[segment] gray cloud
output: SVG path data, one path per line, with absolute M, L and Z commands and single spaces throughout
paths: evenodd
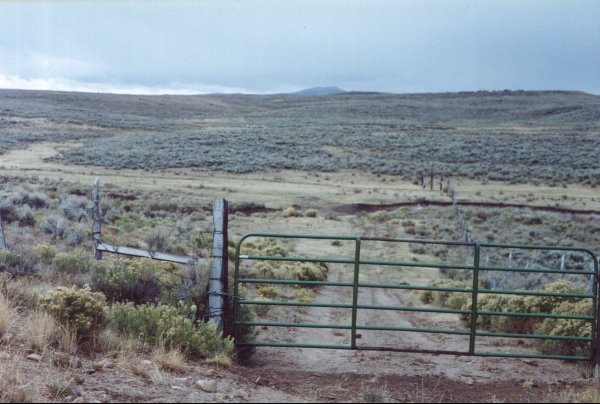
M 283 1 L 132 1 L 106 1 L 0 2 L 0 86 L 33 86 L 37 83 L 69 89 L 76 87 L 89 89 L 156 92 L 165 91 L 194 92 L 268 92 L 291 91 L 316 85 L 337 85 L 345 89 L 400 92 L 449 91 L 489 89 L 573 89 L 600 93 L 600 2 L 593 0 L 542 0 L 518 1 L 470 0 L 361 1 L 355 0 Z

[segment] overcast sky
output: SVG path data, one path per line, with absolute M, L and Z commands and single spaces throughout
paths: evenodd
M 345 90 L 396 92 L 439 92 L 473 90 L 530 89 L 582 90 L 600 95 L 600 0 L 314 0 L 244 0 L 186 1 L 81 0 L 53 1 L 0 1 L 0 88 L 46 89 L 149 94 L 166 93 L 177 94 L 223 92 L 268 93 L 293 91 L 316 86 L 337 86 Z

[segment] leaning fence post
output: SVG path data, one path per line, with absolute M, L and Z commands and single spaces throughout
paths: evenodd
M 210 271 L 208 290 L 209 296 L 209 320 L 215 321 L 219 329 L 226 335 L 230 330 L 225 330 L 225 319 L 228 315 L 225 299 L 228 289 L 228 237 L 227 233 L 228 221 L 228 202 L 224 199 L 220 198 L 215 200 L 213 204 L 213 209 L 214 231 L 212 253 L 212 267 Z
M 92 230 L 93 238 L 93 248 L 94 256 L 96 260 L 102 260 L 102 251 L 97 250 L 100 243 L 101 227 L 100 204 L 99 191 L 99 177 L 96 177 L 94 184 L 92 195 L 93 203 L 93 226 Z
M 6 244 L 4 236 L 2 224 L 2 219 L 0 214 L 0 250 L 2 250 L 6 249 Z

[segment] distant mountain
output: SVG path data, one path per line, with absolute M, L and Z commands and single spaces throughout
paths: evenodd
M 332 95 L 345 93 L 347 92 L 337 87 L 314 87 L 295 92 L 289 95 L 302 96 L 317 96 Z

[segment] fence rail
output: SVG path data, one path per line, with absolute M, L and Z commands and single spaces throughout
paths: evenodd
M 228 214 L 228 202 L 221 198 L 213 201 L 213 217 L 214 227 L 212 253 L 212 266 L 210 270 L 208 286 L 209 303 L 208 308 L 208 318 L 216 323 L 223 334 L 230 334 L 231 330 L 225 330 L 225 323 L 224 319 L 227 314 L 225 298 L 228 291 L 228 266 L 227 254 L 228 240 L 227 236 Z M 100 210 L 100 195 L 99 178 L 97 177 L 94 182 L 92 194 L 93 204 L 93 223 L 92 227 L 93 241 L 93 253 L 96 260 L 101 260 L 104 252 L 115 254 L 165 261 L 192 266 L 209 260 L 204 258 L 179 255 L 162 252 L 157 252 L 125 246 L 119 246 L 104 242 L 101 238 L 101 230 L 102 216 Z
M 96 247 L 96 251 L 138 257 L 147 258 L 156 260 L 172 262 L 180 264 L 190 265 L 195 263 L 197 259 L 195 258 L 160 252 L 153 252 L 137 248 L 122 246 L 117 246 L 100 241 Z

